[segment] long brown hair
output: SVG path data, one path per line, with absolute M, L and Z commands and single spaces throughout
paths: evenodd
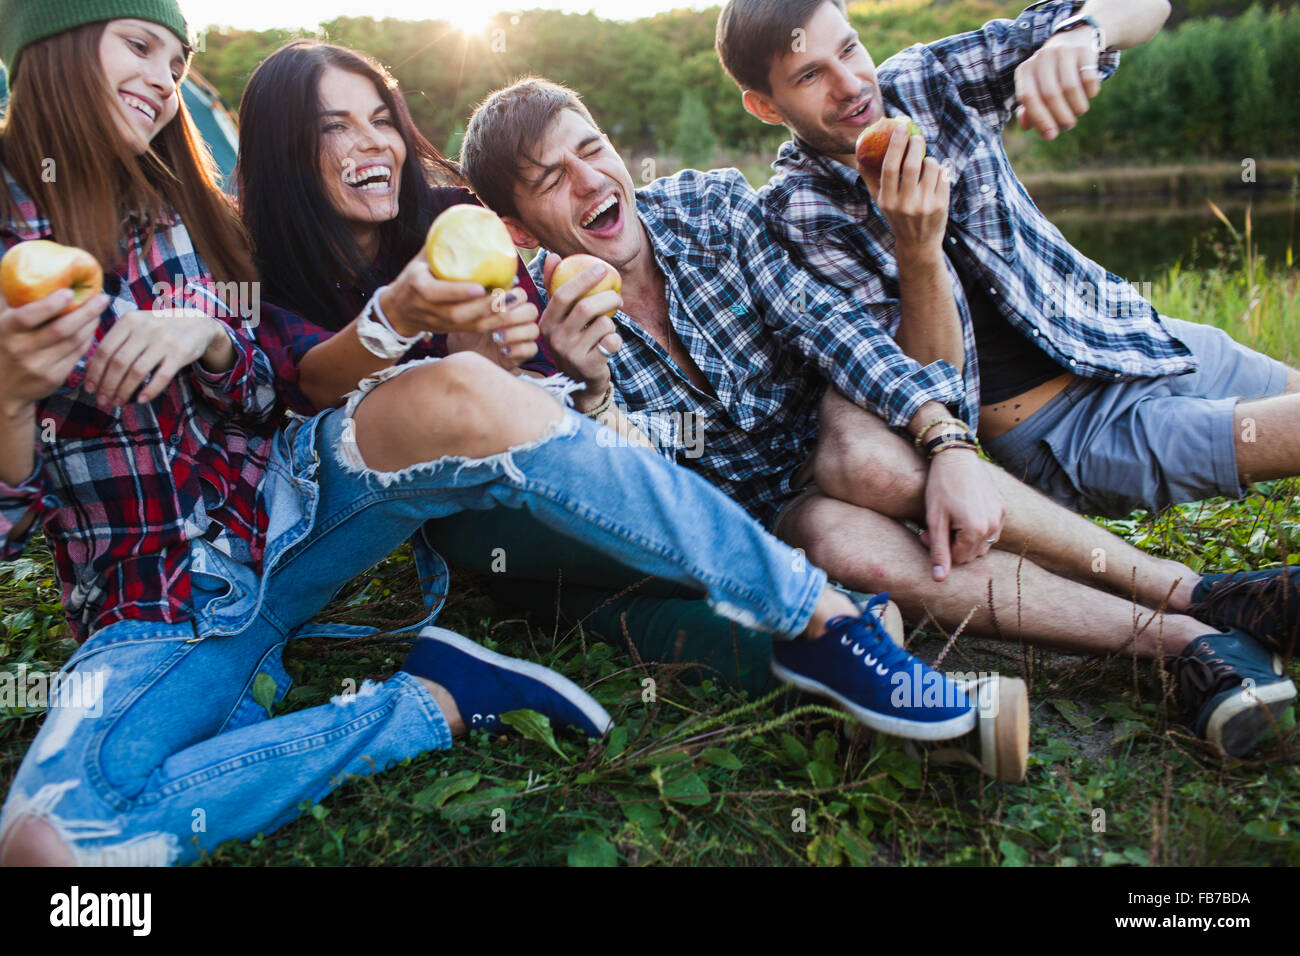
M 233 206 L 217 185 L 216 165 L 181 100 L 177 116 L 160 131 L 145 154 L 137 157 L 123 140 L 113 120 L 118 107 L 99 70 L 99 47 L 106 21 L 71 29 L 25 48 L 4 121 L 0 125 L 0 160 L 50 222 L 57 241 L 87 249 L 110 271 L 124 264 L 123 219 L 132 215 L 152 232 L 170 210 L 178 214 L 204 264 L 218 282 L 257 280 L 247 237 Z M 0 189 L 0 211 L 22 218 L 11 195 Z

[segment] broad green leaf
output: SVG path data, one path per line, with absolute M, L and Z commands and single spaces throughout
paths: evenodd
M 613 728 L 610 733 L 605 751 L 605 755 L 607 760 L 616 756 L 622 752 L 626 746 L 627 734 L 627 728 L 619 724 Z
M 491 787 L 483 790 L 459 795 L 447 802 L 439 811 L 441 818 L 450 821 L 462 821 L 489 816 L 498 808 L 504 808 L 517 796 L 512 789 L 505 787 Z
M 837 835 L 837 841 L 852 866 L 869 866 L 875 851 L 871 845 L 850 827 L 843 827 Z
M 726 770 L 741 770 L 743 765 L 740 760 L 731 751 L 720 748 L 711 748 L 701 753 L 699 759 L 703 761 Z
M 570 759 L 557 745 L 549 718 L 533 710 L 521 709 L 500 714 L 501 721 L 515 729 L 527 739 L 546 745 L 568 763 Z
M 1011 841 L 1004 839 L 999 842 L 999 847 L 1002 857 L 1001 866 L 1006 867 L 1020 867 L 1028 865 L 1029 857 L 1027 850 Z
M 1082 732 L 1090 732 L 1095 721 L 1085 715 L 1073 701 L 1061 699 L 1053 699 L 1051 704 L 1071 726 Z
M 1245 834 L 1259 841 L 1272 843 L 1287 842 L 1292 839 L 1288 825 L 1285 821 L 1275 820 L 1254 820 L 1247 823 L 1242 829 Z
M 274 716 L 273 708 L 276 691 L 276 685 L 274 680 L 267 672 L 259 672 L 254 679 L 252 690 L 254 701 L 259 705 L 263 706 L 269 716 Z
M 835 765 L 838 752 L 838 747 L 835 737 L 831 732 L 823 730 L 818 735 L 814 742 L 813 749 L 814 755 L 817 760 L 828 765 Z
M 414 806 L 423 809 L 435 809 L 442 806 L 449 799 L 458 794 L 472 790 L 480 782 L 481 776 L 477 772 L 463 771 L 444 778 L 439 778 L 431 785 L 418 793 L 413 799 Z
M 840 847 L 836 839 L 821 835 L 817 835 L 807 847 L 806 854 L 810 863 L 817 866 L 837 866 L 843 861 Z
M 620 805 L 626 819 L 631 823 L 646 831 L 661 825 L 663 821 L 663 814 L 657 805 L 646 802 L 628 800 L 628 802 L 621 802 Z
M 792 763 L 799 768 L 806 765 L 808 761 L 808 755 L 806 747 L 797 739 L 787 732 L 783 732 L 781 738 L 783 750 Z
M 618 866 L 618 857 L 616 850 L 604 835 L 594 831 L 587 831 L 567 850 L 566 859 L 569 866 L 580 867 L 607 867 Z
M 662 782 L 662 793 L 666 799 L 690 805 L 702 805 L 708 803 L 710 799 L 707 783 L 694 771 L 689 771 L 683 774 L 673 775 Z
M 817 788 L 828 788 L 833 786 L 836 778 L 833 769 L 819 760 L 812 760 L 806 768 L 812 783 Z
M 922 782 L 922 776 L 921 767 L 917 760 L 907 754 L 900 751 L 891 751 L 881 755 L 876 764 L 877 769 L 886 771 L 888 775 L 905 788 L 912 789 L 920 789 Z

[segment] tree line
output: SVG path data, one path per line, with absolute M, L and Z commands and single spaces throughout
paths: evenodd
M 784 131 L 764 126 L 743 111 L 738 92 L 720 67 L 712 45 L 718 8 L 701 11 L 675 11 L 626 23 L 544 9 L 497 15 L 484 32 L 467 35 L 445 22 L 344 17 L 322 24 L 321 37 L 371 54 L 390 68 L 405 90 L 414 119 L 432 141 L 454 157 L 468 115 L 487 92 L 526 74 L 539 74 L 576 88 L 621 149 L 639 156 L 661 157 L 666 171 L 678 164 L 705 166 L 746 153 L 770 153 L 785 138 Z M 1177 4 L 1176 22 L 1143 47 L 1123 54 L 1123 65 L 1072 135 L 1030 147 L 1046 165 L 1073 165 L 1082 160 L 1122 163 L 1295 155 L 1300 149 L 1300 77 L 1294 60 L 1300 51 L 1300 6 L 1294 0 L 1265 7 L 1229 0 L 1196 0 Z M 875 0 L 850 4 L 850 17 L 876 63 L 906 46 L 978 27 L 991 18 L 1017 16 L 1025 3 L 992 0 Z M 234 108 L 255 65 L 295 34 L 287 31 L 208 31 L 195 64 Z

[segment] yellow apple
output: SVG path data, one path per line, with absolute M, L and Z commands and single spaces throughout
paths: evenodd
M 29 240 L 13 246 L 0 261 L 0 291 L 11 307 L 19 307 L 42 299 L 62 289 L 72 289 L 75 299 L 65 312 L 70 311 L 103 290 L 103 272 L 98 262 L 88 251 L 47 240 Z
M 447 209 L 436 218 L 428 233 L 425 250 L 429 266 L 435 277 L 448 281 L 476 283 L 488 289 L 509 289 L 514 285 L 518 263 L 517 254 L 505 225 L 496 214 L 485 208 L 467 204 L 457 204 Z

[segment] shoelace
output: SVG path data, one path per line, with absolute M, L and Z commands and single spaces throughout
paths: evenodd
M 860 617 L 843 615 L 832 619 L 827 623 L 827 631 L 843 630 L 839 638 L 840 646 L 846 648 L 866 666 L 873 669 L 878 676 L 885 678 L 894 667 L 910 662 L 912 656 L 895 644 L 885 630 L 875 612 L 889 601 L 889 593 L 885 592 L 872 597 L 862 608 Z M 848 633 L 862 628 L 866 631 L 865 640 Z
M 1220 689 L 1226 678 L 1234 684 L 1238 682 L 1233 667 L 1220 657 L 1213 655 L 1212 645 L 1205 641 L 1200 641 L 1198 650 L 1208 651 L 1211 656 L 1205 657 L 1199 655 L 1184 659 L 1178 675 L 1180 684 L 1186 696 L 1192 696 L 1189 691 L 1198 696 L 1208 695 Z

